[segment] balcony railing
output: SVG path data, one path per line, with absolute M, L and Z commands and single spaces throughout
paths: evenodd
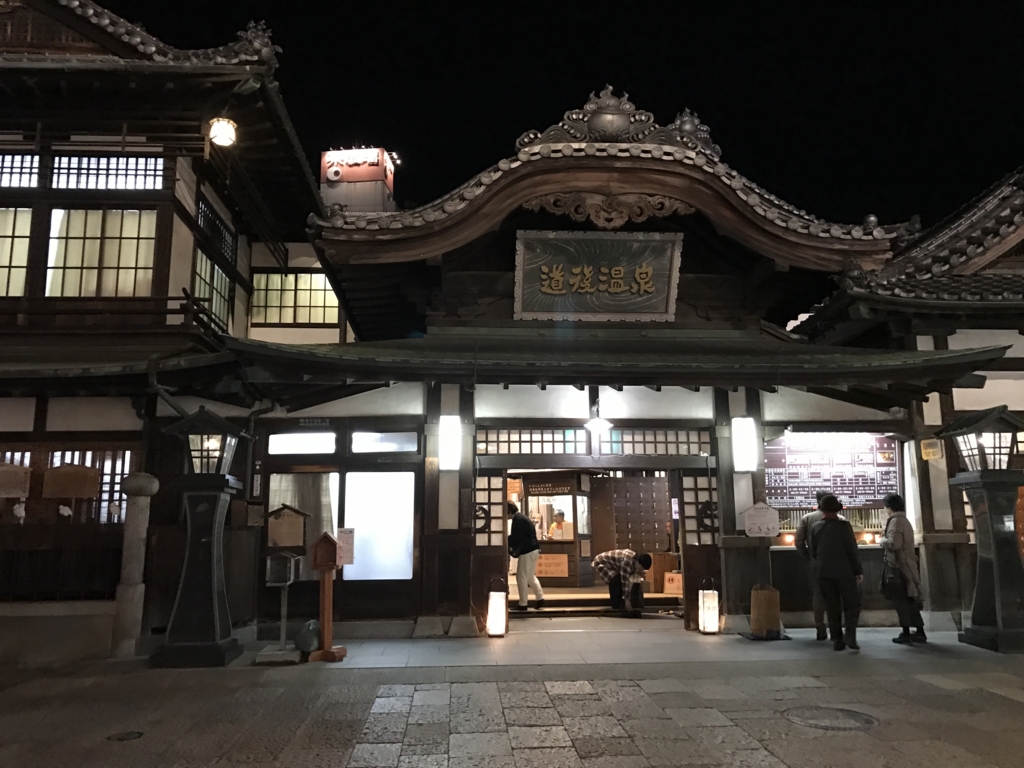
M 34 298 L 0 299 L 0 331 L 27 330 L 35 331 L 54 329 L 62 332 L 91 331 L 98 328 L 151 331 L 162 328 L 196 327 L 203 330 L 224 331 L 223 323 L 212 314 L 208 307 L 210 300 L 195 297 L 185 291 L 185 297 L 62 298 Z

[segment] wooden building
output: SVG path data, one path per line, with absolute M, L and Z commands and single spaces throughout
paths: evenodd
M 262 26 L 250 26 L 234 44 L 208 51 L 175 50 L 91 2 L 16 0 L 0 5 L 0 82 L 12 106 L 0 119 L 0 462 L 32 469 L 28 497 L 0 498 L 0 602 L 111 598 L 117 570 L 70 578 L 60 564 L 75 547 L 92 547 L 81 562 L 117 561 L 120 478 L 133 467 L 159 475 L 147 567 L 147 630 L 165 627 L 181 557 L 180 502 L 171 489 L 182 465 L 181 448 L 159 430 L 200 403 L 244 425 L 252 438 L 233 469 L 244 482 L 226 537 L 232 617 L 239 626 L 274 617 L 274 596 L 259 587 L 267 510 L 288 505 L 306 514 L 307 543 L 340 526 L 355 528 L 355 563 L 345 566 L 334 595 L 342 619 L 483 614 L 489 580 L 507 573 L 505 501 L 524 501 L 546 534 L 552 583 L 587 585 L 592 555 L 613 545 L 666 549 L 681 543 L 688 590 L 705 574 L 720 578 L 728 617 L 747 613 L 751 587 L 771 572 L 791 625 L 810 610 L 808 582 L 788 533 L 822 487 L 839 493 L 861 533 L 868 568 L 877 568 L 881 496 L 893 490 L 905 494 L 919 531 L 931 616 L 951 624 L 972 593 L 970 512 L 947 489 L 955 458 L 923 460 L 917 443 L 962 411 L 1005 402 L 1021 411 L 1018 330 L 1024 283 L 1019 264 L 1024 192 L 1014 174 L 950 219 L 923 233 L 917 224 L 831 223 L 786 203 L 727 166 L 707 127 L 688 109 L 666 126 L 608 88 L 546 130 L 524 133 L 509 156 L 428 206 L 395 211 L 393 160 L 383 149 L 323 154 L 318 191 L 273 80 L 277 51 Z M 102 469 L 101 490 L 94 499 L 45 499 L 46 471 L 66 463 Z M 783 511 L 783 534 L 775 541 L 745 536 L 742 512 L 761 499 Z M 291 597 L 296 614 L 316 615 L 316 582 L 307 562 Z M 216 117 L 234 122 L 235 144 L 219 147 L 209 135 Z M 734 456 L 733 430 L 753 429 L 754 456 Z M 887 605 L 869 590 L 868 609 Z

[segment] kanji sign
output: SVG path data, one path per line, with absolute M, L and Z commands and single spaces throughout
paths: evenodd
M 682 240 L 682 234 L 522 231 L 518 233 L 515 306 L 515 318 L 522 320 L 673 320 Z

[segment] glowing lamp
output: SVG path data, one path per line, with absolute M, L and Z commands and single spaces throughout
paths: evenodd
M 698 629 L 703 634 L 718 634 L 720 630 L 719 613 L 719 596 L 713 579 L 708 577 L 701 580 L 698 596 Z M 706 585 L 710 585 L 710 589 L 705 589 Z
M 1024 422 L 1008 411 L 1008 407 L 1004 405 L 969 414 L 956 420 L 937 432 L 935 436 L 951 438 L 967 471 L 1004 470 L 1017 468 L 1021 445 L 1024 441 Z
M 506 634 L 508 625 L 508 598 L 509 588 L 504 579 L 496 578 L 491 580 L 489 587 L 488 606 L 486 620 L 486 634 L 491 637 L 502 637 Z
M 599 435 L 608 431 L 613 425 L 612 423 L 604 419 L 599 417 L 591 419 L 583 426 L 594 435 Z
M 243 430 L 201 406 L 198 411 L 165 430 L 170 434 L 176 434 L 186 441 L 190 460 L 189 464 L 190 474 L 209 474 L 228 475 L 239 438 Z
M 461 468 L 463 435 L 460 417 L 456 415 L 441 415 L 439 422 L 439 469 L 443 471 L 457 471 Z
M 584 424 L 585 428 L 590 432 L 592 436 L 598 437 L 608 431 L 614 425 L 600 416 L 599 388 L 596 386 L 590 386 L 588 390 L 589 406 L 589 421 Z
M 233 121 L 224 117 L 217 117 L 210 120 L 209 126 L 210 130 L 209 134 L 211 142 L 219 146 L 226 147 L 232 146 L 236 143 L 237 135 L 236 136 L 237 124 Z
M 731 439 L 734 467 L 734 472 L 753 472 L 757 470 L 758 462 L 758 453 L 757 432 L 755 420 L 749 417 L 736 417 L 731 419 Z

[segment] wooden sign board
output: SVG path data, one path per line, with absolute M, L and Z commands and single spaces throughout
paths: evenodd
M 567 554 L 541 554 L 538 559 L 536 574 L 538 578 L 568 578 L 569 574 Z
M 778 536 L 780 532 L 780 518 L 778 510 L 769 506 L 763 502 L 759 502 L 748 509 L 743 513 L 746 535 L 750 537 L 768 537 L 773 538 Z
M 51 499 L 88 499 L 98 497 L 101 474 L 100 469 L 84 466 L 70 464 L 48 469 L 44 474 L 42 498 Z
M 562 480 L 558 481 L 528 481 L 526 484 L 526 494 L 532 497 L 545 496 L 573 495 L 576 491 L 576 483 L 572 480 Z
M 683 596 L 683 576 L 681 573 L 669 572 L 664 575 L 664 594 Z
M 291 506 L 284 505 L 267 515 L 267 545 L 271 548 L 305 548 L 305 526 L 309 515 Z
M 522 497 L 524 492 L 523 489 L 523 482 L 521 478 L 509 478 L 507 481 L 507 492 L 508 496 Z
M 0 464 L 0 498 L 15 498 L 22 499 L 28 497 L 31 477 L 31 468 L 7 464 Z
M 938 438 L 924 439 L 920 441 L 921 458 L 926 461 L 935 460 L 940 460 L 944 458 L 943 440 Z
M 325 531 L 313 546 L 312 555 L 312 568 L 319 571 L 336 570 L 344 564 L 340 561 L 341 549 L 336 538 Z
M 339 564 L 342 565 L 354 564 L 354 529 L 349 528 L 338 529 Z

